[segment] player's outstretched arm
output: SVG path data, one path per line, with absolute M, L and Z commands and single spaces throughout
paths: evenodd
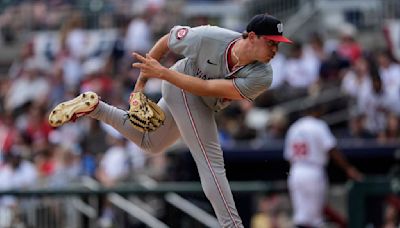
M 234 100 L 243 99 L 241 95 L 234 85 L 233 80 L 221 79 L 209 80 L 205 80 L 181 73 L 167 68 L 161 65 L 157 60 L 153 58 L 148 54 L 144 57 L 136 53 L 132 55 L 140 61 L 131 65 L 134 67 L 140 68 L 143 77 L 148 78 L 158 78 L 169 82 L 182 89 L 198 96 L 208 96 L 226 98 Z
M 168 34 L 166 35 L 165 35 L 156 42 L 156 43 L 149 52 L 149 55 L 153 58 L 159 61 L 169 50 L 168 45 L 169 34 Z M 143 90 L 144 88 L 148 78 L 144 76 L 143 76 L 142 72 L 141 72 L 135 85 L 134 92 L 144 91 Z
M 348 162 L 346 158 L 340 150 L 336 147 L 333 147 L 329 152 L 332 159 L 345 171 L 349 178 L 353 179 L 354 180 L 360 181 L 363 179 L 363 175 L 353 166 Z

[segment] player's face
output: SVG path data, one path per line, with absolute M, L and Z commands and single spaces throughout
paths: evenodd
M 257 55 L 256 57 L 258 61 L 266 63 L 270 61 L 275 55 L 277 53 L 278 49 L 279 42 L 268 40 L 261 36 L 262 37 L 258 37 L 256 43 L 257 43 L 256 47 L 256 51 L 255 54 Z

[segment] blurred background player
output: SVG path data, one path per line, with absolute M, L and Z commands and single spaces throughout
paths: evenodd
M 347 161 L 337 147 L 337 142 L 328 125 L 322 120 L 317 118 L 321 115 L 322 109 L 321 105 L 317 105 L 308 109 L 305 116 L 294 122 L 289 128 L 286 136 L 284 154 L 285 159 L 289 161 L 291 166 L 288 181 L 288 186 L 293 208 L 293 221 L 295 226 L 299 228 L 313 228 L 322 227 L 324 223 L 323 212 L 328 184 L 327 175 L 325 169 L 327 163 L 330 158 L 338 164 L 346 173 L 351 178 L 355 180 L 362 180 L 362 174 Z

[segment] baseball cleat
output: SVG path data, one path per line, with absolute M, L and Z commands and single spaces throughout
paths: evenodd
M 99 102 L 99 98 L 97 94 L 93 92 L 85 92 L 73 99 L 59 104 L 52 110 L 49 116 L 49 124 L 53 127 L 58 127 L 65 123 L 70 121 L 74 121 L 78 118 L 87 114 L 94 110 L 97 106 Z

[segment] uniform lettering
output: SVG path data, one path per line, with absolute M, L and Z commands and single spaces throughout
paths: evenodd
M 306 143 L 302 142 L 297 142 L 292 144 L 293 156 L 293 157 L 297 159 L 299 158 L 303 158 L 307 156 L 308 152 L 308 145 Z
M 195 74 L 195 76 L 204 80 L 206 80 L 210 79 L 207 75 L 202 72 L 198 67 Z

